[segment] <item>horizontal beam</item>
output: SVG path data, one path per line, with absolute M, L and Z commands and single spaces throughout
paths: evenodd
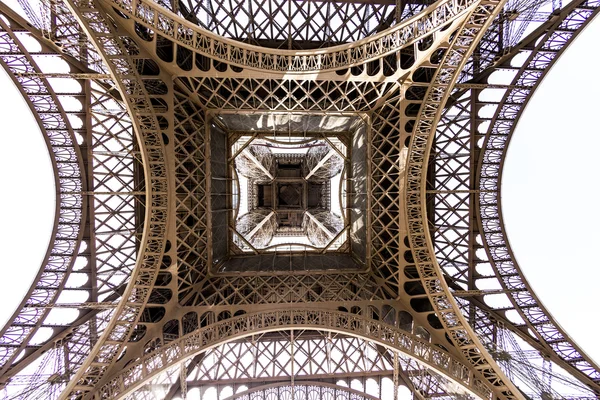
M 23 72 L 14 74 L 18 77 L 30 77 L 53 78 L 61 78 L 84 79 L 111 79 L 110 74 L 92 73 L 53 73 Z
M 531 89 L 530 86 L 519 85 L 501 84 L 477 83 L 459 83 L 454 86 L 455 88 L 464 89 L 475 89 L 479 90 L 488 89 Z
M 117 303 L 107 302 L 86 302 L 82 303 L 53 303 L 45 305 L 29 304 L 25 304 L 24 308 L 29 308 L 36 309 L 40 308 L 47 309 L 63 308 L 80 309 L 114 309 L 117 305 Z M 67 290 L 72 290 L 71 288 Z

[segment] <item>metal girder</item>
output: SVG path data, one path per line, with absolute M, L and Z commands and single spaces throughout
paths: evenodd
M 146 28 L 150 36 L 146 38 L 158 45 L 160 37 L 166 38 L 175 48 L 177 56 L 167 55 L 161 56 L 158 46 L 151 53 L 159 53 L 157 58 L 172 64 L 172 68 L 179 70 L 176 75 L 187 75 L 185 71 L 194 70 L 194 75 L 203 76 L 202 71 L 214 70 L 220 67 L 209 62 L 204 70 L 202 63 L 207 59 L 234 67 L 233 74 L 226 68 L 219 72 L 236 77 L 252 77 L 253 72 L 260 77 L 315 78 L 316 76 L 331 80 L 335 79 L 335 74 L 327 74 L 331 71 L 342 70 L 363 65 L 397 53 L 402 49 L 430 35 L 461 15 L 473 4 L 473 0 L 449 1 L 439 1 L 430 7 L 430 12 L 418 18 L 414 18 L 400 23 L 378 34 L 368 37 L 361 41 L 315 51 L 277 50 L 249 45 L 242 42 L 221 40 L 215 33 L 197 26 L 174 14 L 153 2 L 138 1 L 134 2 L 113 2 L 109 0 L 101 0 L 119 10 L 120 14 L 114 14 L 130 32 L 140 34 L 135 28 L 134 23 Z M 388 66 L 394 70 L 387 73 L 391 76 L 400 71 L 401 67 L 394 56 L 394 62 Z M 195 56 L 195 62 L 184 66 L 182 59 L 190 59 Z M 379 68 L 378 76 L 383 76 L 383 68 Z
M 439 260 L 447 275 L 455 284 L 456 294 L 466 289 L 467 293 L 473 293 L 474 283 L 496 281 L 499 289 L 495 296 L 506 294 L 511 306 L 489 307 L 482 297 L 494 293 L 480 293 L 480 296 L 470 297 L 469 304 L 465 306 L 465 315 L 471 315 L 474 325 L 485 342 L 493 341 L 493 326 L 500 322 L 526 341 L 532 347 L 588 384 L 591 390 L 598 390 L 588 375 L 596 369 L 580 358 L 580 351 L 565 334 L 555 342 L 557 334 L 548 334 L 559 329 L 536 299 L 525 303 L 523 299 L 533 296 L 521 273 L 514 269 L 502 274 L 503 267 L 495 268 L 485 275 L 477 274 L 474 278 L 468 279 L 478 265 L 484 266 L 495 259 L 502 265 L 515 262 L 506 246 L 506 239 L 501 239 L 503 229 L 499 209 L 499 179 L 507 143 L 508 131 L 494 135 L 480 128 L 480 124 L 496 120 L 498 126 L 514 126 L 513 122 L 543 76 L 543 72 L 579 30 L 596 13 L 594 4 L 573 3 L 554 14 L 515 47 L 498 58 L 495 65 L 483 71 L 471 81 L 455 85 L 456 91 L 445 115 L 438 127 L 436 165 L 440 179 L 434 186 L 448 188 L 441 191 L 427 191 L 436 195 L 436 214 L 433 220 Z M 530 55 L 517 70 L 527 70 L 524 74 L 518 72 L 515 78 L 505 83 L 485 83 L 491 74 L 509 64 L 514 57 L 523 52 Z M 483 89 L 499 89 L 515 94 L 493 102 L 482 102 L 477 99 Z M 479 254 L 474 262 L 467 257 L 479 248 L 493 246 L 492 254 L 488 251 L 488 259 Z M 482 118 L 477 114 L 483 105 L 495 108 L 495 116 Z M 469 238 L 480 235 L 480 243 L 468 243 Z M 494 150 L 480 150 L 488 141 Z M 544 45 L 544 37 L 551 38 L 553 45 Z M 445 153 L 444 148 L 458 148 L 462 150 Z M 568 26 L 571 31 L 566 37 L 564 26 Z M 572 357 L 575 362 L 570 365 L 567 360 Z M 544 344 L 547 339 L 552 345 Z
M 42 307 L 53 303 L 60 295 L 73 268 L 84 233 L 87 209 L 87 200 L 79 193 L 86 185 L 85 169 L 80 148 L 76 144 L 75 131 L 72 127 L 56 92 L 45 78 L 21 77 L 13 75 L 20 72 L 40 73 L 41 69 L 8 24 L 3 19 L 0 23 L 0 63 L 13 77 L 15 83 L 22 94 L 36 119 L 48 148 L 57 186 L 56 213 L 49 248 L 39 271 L 26 295 L 9 321 L 1 331 L 0 350 L 0 372 L 8 377 L 7 371 L 25 349 L 49 315 L 49 309 Z
M 461 350 L 466 358 L 481 371 L 486 371 L 482 374 L 496 389 L 495 396 L 507 398 L 522 398 L 522 394 L 504 374 L 476 337 L 474 332 L 463 315 L 444 280 L 442 271 L 437 262 L 428 228 L 426 203 L 424 198 L 427 186 L 426 175 L 428 164 L 429 145 L 433 140 L 436 127 L 441 115 L 443 105 L 450 94 L 447 90 L 456 80 L 469 55 L 477 44 L 479 36 L 485 32 L 485 27 L 490 25 L 492 17 L 500 12 L 503 3 L 490 2 L 480 4 L 470 17 L 469 23 L 462 26 L 437 69 L 420 107 L 407 165 L 407 217 L 409 228 L 409 236 L 416 263 L 423 286 L 442 324 L 448 329 L 448 333 L 455 346 Z
M 94 295 L 82 303 L 33 304 L 33 297 L 26 300 L 30 310 L 73 308 L 85 314 L 75 325 L 45 342 L 2 378 L 10 385 L 27 379 L 18 372 L 42 353 L 42 363 L 54 363 L 55 375 L 34 374 L 21 398 L 48 391 L 51 398 L 119 398 L 130 392 L 131 398 L 153 398 L 152 386 L 172 391 L 178 381 L 186 393 L 193 354 L 220 351 L 220 363 L 233 386 L 246 381 L 256 388 L 261 376 L 242 377 L 247 368 L 241 358 L 234 369 L 229 360 L 253 335 L 261 335 L 261 357 L 277 366 L 279 350 L 269 346 L 276 341 L 274 331 L 293 332 L 282 348 L 299 346 L 309 361 L 298 367 L 293 357 L 280 369 L 292 383 L 299 383 L 296 369 L 318 364 L 321 354 L 300 346 L 299 333 L 314 328 L 346 333 L 386 348 L 388 367 L 395 393 L 403 376 L 416 397 L 455 396 L 453 388 L 487 398 L 519 398 L 523 396 L 494 360 L 497 330 L 506 327 L 523 335 L 525 327 L 506 320 L 504 309 L 486 308 L 482 298 L 493 293 L 476 291 L 477 234 L 486 230 L 474 212 L 474 200 L 495 197 L 498 187 L 478 187 L 475 142 L 484 136 L 476 131 L 479 90 L 489 89 L 528 92 L 535 84 L 530 80 L 497 85 L 480 80 L 482 68 L 510 58 L 504 46 L 520 33 L 505 34 L 501 30 L 517 19 L 501 14 L 502 2 L 441 1 L 411 20 L 402 17 L 423 9 L 413 3 L 399 4 L 407 9 L 381 11 L 374 3 L 320 1 L 304 20 L 330 15 L 345 15 L 345 27 L 325 34 L 306 22 L 293 38 L 289 31 L 300 11 L 282 10 L 283 2 L 250 2 L 235 12 L 222 2 L 210 2 L 214 13 L 225 12 L 226 18 L 205 27 L 198 16 L 208 12 L 204 2 L 181 18 L 156 3 L 143 1 L 78 0 L 65 3 L 40 2 L 51 18 L 30 31 L 57 54 L 59 49 L 79 68 L 68 74 L 14 70 L 15 79 L 42 81 L 49 78 L 76 79 L 85 84 L 87 135 L 87 179 L 95 183 L 84 189 L 64 191 L 90 202 L 89 255 L 97 264 L 84 271 L 91 279 L 84 289 Z M 212 170 L 215 153 L 212 123 L 220 124 L 212 115 L 240 112 L 289 115 L 358 116 L 364 123 L 361 139 L 368 163 L 351 166 L 355 177 L 368 176 L 361 190 L 369 200 L 350 209 L 366 215 L 369 267 L 359 271 L 248 271 L 233 275 L 215 271 L 212 204 L 231 195 L 214 192 L 219 177 Z M 359 346 L 335 349 L 348 364 L 342 376 L 369 376 L 354 362 Z M 580 13 L 572 25 L 551 27 L 548 34 L 573 35 L 589 18 Z M 585 381 L 586 372 L 597 373 L 597 367 L 574 361 L 573 375 Z M 519 3 L 521 19 L 534 21 L 535 1 Z M 265 20 L 246 21 L 253 31 L 235 31 L 250 17 L 272 7 Z M 497 292 L 519 299 L 527 288 L 505 286 Z M 514 111 L 523 99 L 503 102 Z M 323 383 L 326 372 L 309 375 Z M 549 354 L 558 365 L 571 365 L 566 361 Z M 248 37 L 247 43 L 219 37 Z M 491 237 L 485 237 L 484 246 L 492 249 Z M 530 321 L 528 328 L 541 329 L 539 323 Z M 526 317 L 531 305 L 519 306 Z M 254 44 L 288 47 L 276 50 Z M 539 66 L 528 71 L 535 75 L 544 69 Z M 280 26 L 279 15 L 286 15 L 287 22 Z M 375 26 L 366 26 L 374 12 Z M 565 336 L 559 346 L 572 344 Z M 470 99 L 457 98 L 469 90 Z M 394 19 L 401 22 L 383 30 Z
M 411 335 L 389 325 L 379 324 L 357 316 L 351 316 L 346 313 L 326 311 L 289 309 L 285 311 L 265 312 L 249 314 L 210 325 L 183 336 L 166 346 L 162 346 L 123 370 L 104 385 L 99 391 L 108 397 L 123 396 L 170 366 L 175 365 L 221 342 L 225 343 L 231 339 L 242 338 L 252 333 L 259 334 L 283 323 L 290 329 L 322 329 L 362 336 L 360 332 L 377 331 L 378 335 L 370 334 L 372 340 L 395 351 L 401 351 L 406 363 L 411 359 L 419 360 L 450 379 L 461 385 L 465 384 L 463 373 L 468 371 L 459 367 L 449 354 L 442 356 L 442 351 Z M 469 372 L 468 386 L 464 388 L 487 396 L 487 389 Z M 423 353 L 412 350 L 413 346 L 424 346 L 430 347 Z M 144 368 L 145 376 L 136 378 L 138 368 Z M 390 333 L 389 340 L 373 339 L 377 337 L 385 337 Z M 218 330 L 221 335 L 213 335 L 210 331 Z M 186 343 L 185 348 L 180 346 Z M 212 343 L 213 337 L 216 342 Z M 451 357 L 452 361 L 446 358 Z
M 537 86 L 560 54 L 593 17 L 600 11 L 600 2 L 573 2 L 547 23 L 545 29 L 534 32 L 529 43 L 533 48 L 525 47 L 530 53 L 512 80 L 503 97 L 498 103 L 483 144 L 477 172 L 478 186 L 492 192 L 480 196 L 476 204 L 480 217 L 479 225 L 486 250 L 498 280 L 506 291 L 513 306 L 533 334 L 535 340 L 540 341 L 545 348 L 544 353 L 552 360 L 582 380 L 596 393 L 600 392 L 600 374 L 597 366 L 573 341 L 554 320 L 531 289 L 519 267 L 509 245 L 500 211 L 501 203 L 498 189 L 507 148 L 521 113 Z

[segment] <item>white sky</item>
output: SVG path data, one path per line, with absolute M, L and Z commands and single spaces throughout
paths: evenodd
M 558 321 L 585 351 L 596 360 L 600 362 L 600 347 L 597 330 L 600 326 L 596 305 L 600 300 L 600 262 L 596 254 L 600 247 L 600 221 L 598 184 L 600 139 L 599 107 L 600 81 L 597 66 L 599 62 L 600 19 L 596 18 L 574 42 L 555 64 L 536 92 L 523 114 L 509 148 L 502 184 L 503 213 L 513 251 L 537 295 Z
M 0 324 L 3 325 L 16 308 L 31 284 L 34 276 L 44 258 L 53 225 L 55 205 L 55 190 L 53 174 L 47 149 L 38 127 L 25 101 L 6 73 L 4 68 L 0 67 L 0 86 L 2 90 L 0 97 L 0 116 L 3 125 L 2 142 L 0 149 L 0 186 L 3 194 L 0 198 L 0 218 L 2 228 L 0 232 L 0 252 L 3 256 L 0 265 L 2 276 L 0 280 L 0 304 L 4 305 L 0 310 Z
M 596 330 L 600 325 L 594 305 L 600 300 L 600 263 L 593 253 L 600 248 L 600 213 L 598 209 L 597 179 L 600 142 L 599 106 L 600 80 L 597 76 L 598 53 L 588 49 L 597 48 L 600 35 L 600 20 L 596 19 L 577 40 L 555 66 L 536 93 L 521 120 L 510 148 L 503 179 L 503 210 L 513 249 L 523 269 L 539 297 L 570 335 L 596 360 L 600 360 L 600 350 Z M 54 184 L 46 147 L 26 104 L 0 67 L 0 113 L 4 128 L 3 143 L 0 149 L 0 184 L 4 189 L 0 201 L 0 252 L 4 255 L 0 267 L 4 276 L 0 281 L 0 325 L 10 316 L 28 288 L 47 248 L 54 210 Z

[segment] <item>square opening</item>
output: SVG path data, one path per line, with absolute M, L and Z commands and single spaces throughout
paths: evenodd
M 225 172 L 222 167 L 223 159 L 211 157 L 211 166 L 218 165 L 213 170 L 211 191 L 212 231 L 212 255 L 214 272 L 337 269 L 364 269 L 367 262 L 366 213 L 366 127 L 358 117 L 337 116 L 293 115 L 278 120 L 267 115 L 239 115 L 225 114 L 216 116 L 220 124 L 211 124 L 211 154 L 226 154 Z M 215 170 L 226 175 L 216 177 Z M 327 124 L 320 123 L 326 117 Z

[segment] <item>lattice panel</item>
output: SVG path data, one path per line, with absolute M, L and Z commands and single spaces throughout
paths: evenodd
M 42 71 L 21 40 L 28 38 L 14 33 L 6 21 L 2 20 L 0 24 L 0 63 L 11 75 L 26 74 L 15 77 L 14 82 L 23 95 L 36 118 L 42 134 L 46 142 L 53 171 L 56 177 L 58 211 L 54 221 L 54 229 L 47 253 L 29 291 L 6 326 L 2 330 L 0 341 L 0 366 L 5 373 L 18 356 L 24 356 L 23 351 L 49 315 L 49 308 L 58 298 L 71 272 L 76 259 L 80 251 L 87 202 L 81 194 L 85 181 L 81 154 L 76 143 L 75 134 L 59 98 L 49 81 L 36 75 Z
M 368 274 L 339 274 L 332 273 L 328 274 L 267 275 L 257 276 L 219 277 L 209 278 L 201 281 L 192 288 L 181 291 L 180 298 L 181 304 L 186 306 L 233 305 L 242 307 L 260 304 L 358 301 L 362 299 L 381 299 L 389 297 L 378 284 L 374 283 Z
M 143 193 L 144 184 L 135 143 L 132 124 L 123 105 L 108 94 L 101 87 L 94 84 L 91 91 L 91 118 L 93 185 L 94 199 L 94 221 L 97 288 L 98 300 L 114 299 L 119 294 L 134 268 L 136 263 L 140 228 L 136 215 L 142 201 L 139 194 Z
M 185 0 L 179 3 L 179 11 L 182 16 L 204 28 L 225 37 L 233 38 L 248 43 L 272 47 L 297 49 L 322 47 L 356 41 L 380 31 L 386 21 L 394 18 L 395 4 L 388 4 L 365 2 L 334 2 L 324 1 L 290 2 L 283 0 L 262 0 L 249 2 L 232 0 L 226 0 L 215 2 L 196 2 Z
M 294 331 L 293 344 L 288 331 L 271 334 L 263 334 L 243 342 L 232 342 L 218 347 L 205 353 L 201 362 L 194 370 L 190 371 L 188 379 L 196 384 L 203 382 L 232 382 L 249 379 L 256 380 L 278 378 L 291 378 L 291 370 L 297 379 L 313 379 L 319 376 L 375 373 L 379 372 L 391 375 L 393 366 L 373 344 L 357 338 L 335 335 L 321 336 L 312 331 Z
M 375 342 L 400 351 L 398 362 L 403 366 L 424 364 L 438 370 L 468 391 L 472 391 L 483 397 L 489 396 L 489 391 L 479 380 L 475 379 L 467 367 L 448 353 L 398 328 L 362 317 L 343 312 L 299 310 L 286 310 L 282 311 L 248 314 L 233 318 L 229 318 L 196 330 L 187 335 L 151 350 L 142 358 L 130 364 L 99 391 L 101 395 L 109 398 L 126 395 L 138 384 L 146 379 L 164 375 L 159 374 L 180 362 L 217 344 L 252 333 L 259 334 L 264 331 L 277 330 L 272 328 L 287 326 L 286 329 L 325 328 L 341 332 L 353 333 L 366 332 Z
M 402 273 L 401 266 L 406 264 L 403 256 L 407 247 L 403 233 L 405 229 L 402 221 L 403 213 L 401 202 L 401 195 L 404 191 L 404 182 L 403 178 L 407 151 L 401 136 L 400 128 L 404 122 L 401 115 L 399 92 L 394 94 L 387 103 L 373 113 L 371 124 L 371 184 L 370 195 L 372 204 L 371 211 L 371 238 L 373 245 L 372 265 L 377 274 L 382 277 L 394 292 L 400 293 L 399 281 L 401 280 L 398 275 Z
M 175 96 L 175 111 L 174 148 L 176 159 L 175 172 L 176 208 L 178 280 L 180 298 L 187 296 L 192 289 L 194 284 L 200 280 L 206 275 L 208 266 L 207 208 L 206 178 L 207 174 L 205 139 L 204 112 L 191 102 L 188 97 L 178 92 Z
M 184 84 L 202 104 L 209 108 L 218 110 L 223 109 L 301 111 L 314 111 L 365 112 L 374 108 L 380 98 L 384 96 L 391 90 L 397 87 L 397 83 L 386 82 L 378 83 L 374 82 L 344 81 L 323 81 L 313 80 L 297 81 L 293 80 L 226 78 L 188 78 L 180 77 Z
M 433 244 L 440 267 L 452 278 L 455 283 L 464 289 L 468 288 L 471 268 L 475 268 L 472 239 L 469 234 L 472 230 L 471 214 L 471 165 L 474 161 L 474 146 L 472 132 L 472 117 L 470 92 L 466 92 L 461 98 L 444 111 L 438 124 L 432 151 L 433 180 L 428 183 L 434 192 L 430 195 L 433 214 L 430 223 L 433 234 Z
M 589 387 L 598 392 L 600 377 L 597 367 L 567 336 L 543 307 L 531 290 L 520 269 L 509 246 L 499 208 L 499 202 L 501 166 L 516 123 L 533 92 L 559 54 L 598 11 L 599 2 L 578 2 L 568 6 L 568 11 L 555 21 L 551 20 L 532 34 L 530 42 L 535 48 L 528 50 L 528 56 L 512 79 L 509 88 L 499 102 L 484 143 L 484 149 L 480 162 L 480 184 L 482 191 L 479 197 L 479 210 L 481 214 L 481 227 L 487 252 L 494 267 L 495 274 L 501 286 L 509 295 L 505 297 L 512 305 L 503 309 L 516 310 L 511 315 L 517 326 L 527 327 L 534 340 L 542 342 L 546 352 L 553 351 L 558 357 L 558 361 L 551 355 L 552 359 L 586 383 Z

